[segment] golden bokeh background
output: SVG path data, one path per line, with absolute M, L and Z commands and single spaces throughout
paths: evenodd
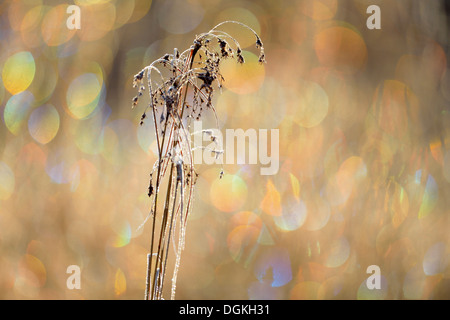
M 280 170 L 274 176 L 261 176 L 259 165 L 225 164 L 225 178 L 219 179 L 220 166 L 201 165 L 177 286 L 176 299 L 450 299 L 450 71 L 448 64 L 450 37 L 448 6 L 445 1 L 329 0 L 282 1 L 176 0 L 81 0 L 68 1 L 4 0 L 0 5 L 0 299 L 144 299 L 147 254 L 150 242 L 150 222 L 139 229 L 149 210 L 148 177 L 157 153 L 151 121 L 138 127 L 141 110 L 131 110 L 133 76 L 152 61 L 176 48 L 188 48 L 197 34 L 204 33 L 223 20 L 236 20 L 248 25 L 261 35 L 268 64 L 258 65 L 253 36 L 245 29 L 223 26 L 240 41 L 247 64 L 238 67 L 233 60 L 223 63 L 224 89 L 213 96 L 222 129 L 279 129 Z M 382 274 L 381 290 L 366 289 L 366 268 L 378 264 Z M 381 30 L 368 30 L 366 8 L 373 3 L 381 7 Z M 73 4 L 81 7 L 81 30 L 67 29 L 67 7 Z M 81 289 L 68 290 L 66 269 L 73 264 L 81 267 Z

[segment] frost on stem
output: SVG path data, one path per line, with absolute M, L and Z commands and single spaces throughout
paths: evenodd
M 226 21 L 217 25 L 208 32 L 198 35 L 190 48 L 182 52 L 175 48 L 173 54 L 166 54 L 137 73 L 133 80 L 133 87 L 138 89 L 137 95 L 132 100 L 132 108 L 137 106 L 145 91 L 149 93 L 149 102 L 140 119 L 140 125 L 144 125 L 150 111 L 154 127 L 158 152 L 158 158 L 150 175 L 148 195 L 152 200 L 149 214 L 142 225 L 152 216 L 150 251 L 148 257 L 145 299 L 162 299 L 164 280 L 168 262 L 170 244 L 174 245 L 174 269 L 172 279 L 171 299 L 175 298 L 176 279 L 180 264 L 181 252 L 185 245 L 187 219 L 192 208 L 195 183 L 198 175 L 195 170 L 192 151 L 196 147 L 191 145 L 190 133 L 191 121 L 200 120 L 206 111 L 214 117 L 218 128 L 218 117 L 212 101 L 215 90 L 222 87 L 224 79 L 220 71 L 221 62 L 226 59 L 236 59 L 237 63 L 245 63 L 241 47 L 235 38 L 219 28 L 225 24 L 236 24 L 252 32 L 256 39 L 255 44 L 259 52 L 259 63 L 265 63 L 264 46 L 258 34 L 247 25 L 234 21 Z M 159 200 L 164 201 L 163 210 L 157 212 Z M 166 181 L 167 190 L 160 190 L 164 180 Z M 210 150 L 219 156 L 223 150 Z M 157 222 L 161 222 L 159 228 L 156 227 Z M 223 168 L 219 174 L 222 178 Z

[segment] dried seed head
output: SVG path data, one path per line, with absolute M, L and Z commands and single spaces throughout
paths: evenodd
M 260 64 L 261 63 L 262 65 L 262 63 L 266 63 L 265 56 L 264 52 L 263 51 L 260 55 L 258 60 Z
M 193 147 L 184 135 L 190 131 L 190 122 L 195 119 L 200 120 L 205 111 L 213 110 L 216 120 L 216 126 L 219 126 L 217 114 L 212 102 L 212 96 L 217 88 L 221 88 L 224 80 L 220 71 L 220 62 L 227 58 L 236 58 L 237 63 L 241 64 L 245 63 L 239 43 L 231 35 L 217 29 L 225 23 L 234 23 L 250 30 L 256 37 L 256 47 L 259 51 L 259 63 L 265 63 L 265 57 L 263 44 L 260 38 L 253 29 L 239 22 L 233 21 L 226 21 L 217 25 L 211 30 L 196 37 L 191 47 L 181 53 L 175 48 L 173 53 L 165 55 L 158 59 L 134 76 L 133 86 L 138 88 L 137 96 L 132 99 L 133 107 L 137 105 L 138 101 L 146 89 L 149 93 L 150 102 L 146 110 L 151 109 L 159 155 L 154 167 L 158 169 L 156 186 L 152 182 L 152 177 L 150 173 L 150 182 L 147 195 L 156 197 L 160 191 L 160 181 L 164 177 L 169 160 L 176 165 L 177 182 L 180 182 L 181 194 L 178 198 L 175 192 L 174 201 L 180 203 L 181 214 L 180 225 L 186 223 L 190 210 L 190 206 L 183 207 L 183 199 L 190 204 L 190 193 L 183 193 L 183 188 L 191 188 L 196 182 L 198 175 L 195 171 L 194 164 L 188 156 Z M 153 286 L 147 285 L 146 297 L 158 299 L 162 297 L 163 279 L 158 279 L 161 283 L 155 281 Z M 161 264 L 162 269 L 154 269 L 150 261 L 148 265 L 148 275 L 156 280 L 157 273 L 165 274 L 165 263 Z M 223 150 L 210 150 L 217 157 L 223 154 Z M 184 157 L 181 162 L 171 157 L 177 155 L 176 146 L 180 157 Z M 213 135 L 211 130 L 210 140 L 217 144 L 217 137 Z M 155 218 L 157 209 L 155 204 L 151 212 Z M 146 116 L 145 111 L 141 117 L 140 124 L 142 125 Z M 142 82 L 145 76 L 149 83 L 144 87 Z M 225 174 L 221 169 L 220 178 Z M 158 251 L 157 262 L 161 258 Z M 216 80 L 217 86 L 213 85 Z M 180 184 L 176 183 L 175 188 Z
M 256 48 L 258 48 L 258 49 L 263 47 L 263 45 L 259 37 L 257 36 L 256 44 Z
M 137 87 L 139 85 L 142 80 L 144 75 L 145 69 L 143 70 L 134 76 L 133 85 L 133 87 Z
M 138 101 L 138 96 L 135 96 L 132 100 L 132 106 L 133 108 L 137 105 Z
M 142 126 L 144 124 L 144 120 L 146 117 L 146 113 L 143 113 L 140 120 L 140 125 Z
M 222 57 L 228 57 L 228 53 L 226 49 L 227 47 L 227 42 L 219 38 L 218 39 L 219 44 L 221 51 Z
M 241 64 L 245 63 L 244 57 L 242 55 L 242 51 L 239 46 L 236 51 L 237 61 L 237 62 Z
M 148 196 L 150 197 L 152 196 L 154 192 L 154 188 L 152 184 L 152 183 L 151 181 L 148 189 Z

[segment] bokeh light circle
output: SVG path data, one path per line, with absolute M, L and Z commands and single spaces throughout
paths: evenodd
M 427 251 L 424 257 L 423 262 L 423 267 L 424 273 L 428 276 L 432 276 L 438 274 L 443 273 L 450 263 L 450 255 L 446 251 L 446 245 L 442 242 L 438 242 L 431 246 Z
M 21 132 L 23 127 L 25 124 L 30 112 L 32 105 L 34 102 L 34 95 L 27 91 L 18 94 L 11 97 L 6 104 L 4 111 L 4 120 L 5 124 L 9 131 L 15 135 L 17 135 Z
M 135 0 L 119 0 L 117 1 L 116 2 L 116 17 L 114 26 L 114 30 L 121 27 L 128 22 L 131 18 L 135 9 Z M 151 5 L 151 1 L 147 1 L 150 2 Z
M 36 6 L 27 11 L 20 25 L 20 31 L 22 32 L 22 36 L 38 26 L 41 21 L 41 19 L 45 10 L 44 11 L 44 6 L 40 5 L 36 5 Z
M 241 53 L 245 60 L 244 64 L 237 63 L 235 59 L 228 59 L 222 62 L 221 72 L 225 80 L 224 87 L 238 94 L 249 94 L 258 91 L 264 82 L 265 74 L 265 69 L 264 65 L 260 64 L 258 56 L 251 52 L 244 50 Z
M 117 225 L 112 226 L 115 232 L 116 232 L 116 236 L 113 241 L 112 246 L 117 248 L 122 247 L 128 245 L 131 239 L 132 233 L 131 227 L 129 222 L 127 221 L 123 221 L 120 225 L 116 222 Z
M 113 30 L 116 19 L 116 6 L 109 2 L 102 2 L 92 3 L 90 0 L 88 5 L 83 5 L 81 9 L 82 11 L 82 26 L 80 30 L 77 30 L 77 34 L 81 40 L 86 41 L 96 41 L 106 36 L 109 32 Z
M 2 79 L 1 78 L 0 76 L 0 106 L 3 102 L 3 100 L 5 96 L 5 90 Z
M 243 179 L 237 175 L 229 174 L 225 174 L 222 179 L 217 178 L 212 182 L 210 192 L 211 203 L 218 209 L 224 212 L 232 212 L 240 209 L 244 205 L 247 198 L 248 188 L 247 190 L 247 185 Z
M 327 259 L 325 265 L 331 268 L 335 268 L 340 266 L 346 262 L 350 255 L 350 245 L 348 241 L 345 237 L 341 237 L 336 239 L 331 243 L 329 253 L 328 251 Z
M 353 156 L 346 159 L 341 165 L 337 173 L 328 181 L 327 188 L 327 194 L 330 204 L 338 205 L 346 202 L 355 190 L 358 190 L 358 188 L 365 179 L 367 175 L 367 168 L 362 158 L 357 156 Z
M 282 212 L 281 216 L 274 216 L 274 221 L 278 228 L 279 228 L 283 231 L 291 231 L 299 229 L 305 222 L 307 217 L 307 212 L 305 204 L 302 200 L 294 199 L 290 199 L 283 205 Z
M 257 278 L 260 282 L 264 282 L 266 279 L 271 281 L 271 287 L 280 287 L 285 285 L 291 281 L 292 279 L 291 261 L 290 260 L 288 251 L 284 248 L 278 248 L 272 247 L 267 250 L 257 259 L 255 267 L 255 274 Z
M 32 48 L 37 48 L 43 44 L 43 40 L 41 34 L 40 26 L 42 23 L 42 19 L 44 15 L 48 8 L 47 6 L 37 5 L 36 6 L 27 11 L 20 25 L 20 32 L 23 42 L 27 47 Z
M 158 21 L 160 26 L 167 31 L 174 34 L 185 34 L 195 29 L 203 19 L 205 11 L 199 3 L 188 2 L 180 0 L 166 0 L 161 4 L 158 16 Z
M 49 104 L 47 104 L 33 110 L 30 116 L 28 123 L 28 128 L 31 136 L 38 142 L 42 144 L 46 144 L 50 142 L 56 135 L 59 129 L 60 123 L 60 119 L 59 114 L 55 107 Z
M 73 168 L 77 161 L 76 154 L 70 147 L 66 147 L 53 150 L 48 156 L 45 166 L 45 170 L 48 175 L 54 183 L 59 184 L 77 183 L 80 176 L 79 170 L 74 170 Z
M 233 215 L 230 220 L 231 225 L 233 228 L 242 225 L 252 225 L 258 228 L 262 228 L 262 221 L 260 217 L 258 215 L 251 211 L 242 211 Z
M 20 31 L 23 26 L 23 23 L 27 15 L 33 8 L 42 7 L 42 0 L 16 0 L 14 1 L 9 1 L 7 9 L 8 15 L 9 24 L 13 30 Z M 2 8 L 2 10 L 6 11 L 6 8 Z M 4 14 L 4 12 L 1 13 Z
M 386 197 L 387 203 L 386 203 L 389 207 L 392 219 L 392 225 L 397 228 L 401 225 L 406 218 L 408 214 L 409 208 L 409 198 L 407 193 L 405 189 L 401 185 L 396 182 L 391 182 L 391 190 L 392 197 Z
M 3 84 L 6 90 L 7 90 L 14 95 L 24 91 L 29 87 L 33 80 L 35 75 L 36 69 L 35 61 L 33 56 L 30 52 L 26 51 L 22 51 L 15 54 L 9 57 L 6 61 L 3 67 L 2 74 Z
M 152 0 L 134 0 L 134 9 L 132 14 L 128 21 L 128 23 L 133 23 L 142 19 L 148 13 L 150 9 L 152 4 Z M 124 0 L 127 1 L 128 3 L 128 0 Z
M 32 83 L 27 90 L 34 94 L 35 100 L 35 105 L 41 105 L 47 102 L 51 98 L 58 83 L 58 74 L 55 68 L 51 62 L 41 56 L 40 58 L 36 59 L 36 71 L 34 79 Z
M 299 86 L 301 87 L 299 96 L 291 111 L 293 120 L 303 127 L 308 128 L 316 126 L 322 122 L 328 113 L 329 105 L 329 101 L 328 96 L 324 89 L 318 83 L 305 81 Z
M 99 81 L 96 75 L 92 73 L 86 73 L 74 79 L 71 83 L 67 91 L 67 105 L 71 116 L 77 119 L 82 119 L 87 117 L 94 111 L 98 104 L 100 98 L 100 94 L 102 89 L 102 85 Z
M 315 35 L 314 46 L 317 57 L 320 63 L 324 66 L 333 68 L 346 74 L 354 74 L 363 69 L 367 60 L 367 48 L 364 40 L 358 32 L 346 26 L 339 26 L 326 27 Z
M 126 291 L 127 287 L 126 283 L 127 283 L 126 277 L 123 271 L 119 268 L 118 268 L 115 274 L 114 288 L 114 292 L 117 297 L 123 295 Z
M 420 206 L 418 214 L 418 219 L 423 219 L 429 216 L 434 210 L 437 204 L 439 196 L 439 191 L 438 186 L 435 179 L 431 174 L 425 175 L 423 170 L 417 170 L 412 185 L 411 193 L 411 198 L 418 199 Z
M 58 46 L 65 43 L 71 39 L 75 35 L 76 29 L 72 30 L 67 27 L 67 19 L 70 17 L 67 13 L 68 4 L 62 4 L 54 7 L 49 10 L 45 15 L 42 21 L 41 29 L 42 37 L 45 42 L 48 46 Z
M 280 192 L 278 191 L 271 179 L 269 179 L 266 184 L 266 193 L 264 197 L 261 202 L 260 206 L 264 213 L 265 213 L 269 215 L 277 217 L 281 216 L 282 213 L 281 196 Z
M 26 254 L 19 260 L 17 272 L 17 277 L 15 285 L 33 288 L 39 288 L 45 285 L 47 278 L 47 271 L 45 266 L 41 260 L 34 256 L 30 254 Z

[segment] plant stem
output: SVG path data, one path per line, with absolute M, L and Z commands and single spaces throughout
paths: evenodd
M 158 199 L 159 190 L 161 178 L 162 154 L 162 152 L 165 140 L 165 133 L 162 137 L 161 145 L 158 145 L 159 154 L 157 176 L 155 191 L 155 200 L 153 209 L 152 230 L 151 242 L 150 251 L 150 256 L 147 268 L 147 276 L 145 296 L 145 300 L 148 300 L 150 291 L 151 283 L 151 275 L 152 265 L 153 253 L 154 243 L 155 231 L 156 219 Z M 166 132 L 167 126 L 167 120 L 164 128 L 164 132 Z M 157 131 L 158 129 L 155 121 L 155 130 Z M 153 299 L 153 289 L 152 294 L 150 299 Z
M 158 199 L 159 189 L 162 177 L 162 173 L 161 168 L 163 164 L 163 153 L 167 129 L 168 119 L 166 119 L 162 136 L 161 143 L 159 143 L 159 136 L 157 133 L 158 143 L 158 165 L 155 195 L 155 199 L 153 208 L 152 231 L 150 250 L 150 257 L 148 258 L 147 269 L 147 277 L 145 293 L 145 300 L 151 299 L 152 301 L 155 297 L 155 291 L 157 283 L 158 291 L 162 283 L 159 282 L 160 279 L 155 279 L 157 272 L 157 265 L 160 264 L 160 268 L 162 267 L 162 260 L 160 257 L 162 240 L 164 236 L 167 220 L 167 215 L 169 211 L 168 205 L 169 205 L 171 190 L 172 186 L 173 162 L 170 170 L 169 184 L 166 195 L 166 203 L 165 203 L 158 247 L 155 269 L 153 275 L 153 288 L 152 285 L 152 272 L 153 252 L 155 240 L 155 230 Z M 191 49 L 190 55 L 184 73 L 192 68 L 195 56 L 201 46 L 199 43 L 194 43 Z M 180 102 L 181 113 L 180 118 L 182 118 L 189 85 L 187 83 L 183 98 Z M 156 119 L 155 108 L 153 105 L 153 101 L 151 101 L 153 112 L 155 130 L 158 131 Z M 169 149 L 171 135 L 175 125 L 173 124 L 167 145 L 166 153 Z M 182 211 L 180 215 L 184 215 Z M 165 271 L 160 269 L 161 272 Z
M 164 241 L 163 241 L 166 229 L 169 212 L 170 198 L 172 186 L 172 182 L 173 168 L 174 166 L 172 162 L 169 178 L 169 184 L 167 188 L 166 199 L 163 214 L 163 218 L 161 224 L 161 229 L 160 233 L 158 246 L 157 259 L 156 264 L 159 265 L 159 269 L 160 270 L 159 275 L 165 272 L 162 268 L 162 260 L 161 256 L 162 254 L 161 250 L 161 246 Z M 156 289 L 160 292 L 162 284 L 160 276 L 159 276 L 157 282 L 157 288 L 152 288 L 152 294 L 151 299 L 153 300 L 155 293 Z M 158 269 L 156 266 L 155 269 L 156 270 Z

